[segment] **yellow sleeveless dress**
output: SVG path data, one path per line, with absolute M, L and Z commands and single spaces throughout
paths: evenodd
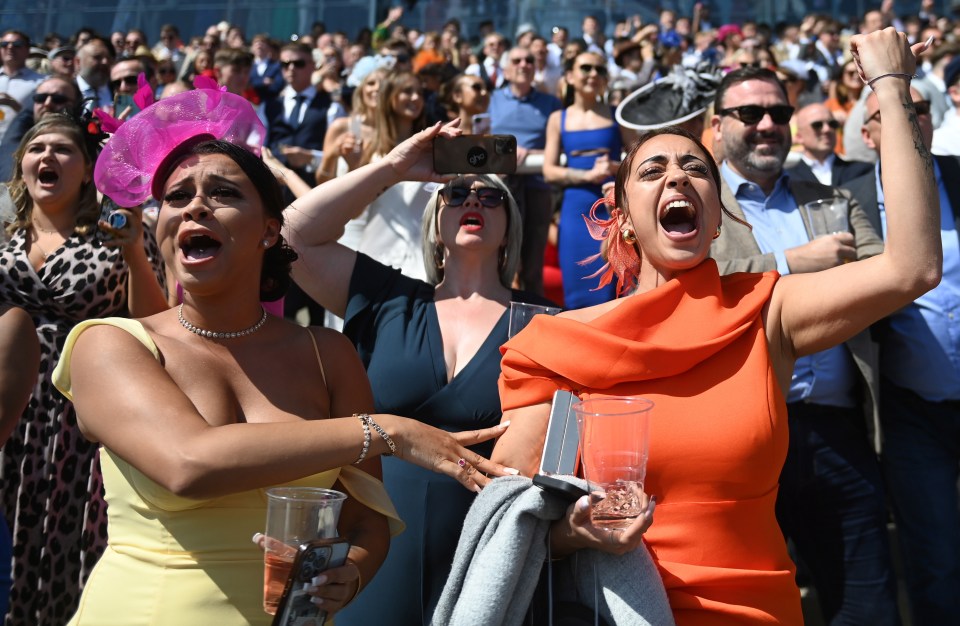
M 263 611 L 263 553 L 251 540 L 254 533 L 263 531 L 266 511 L 265 489 L 257 489 L 206 500 L 183 498 L 171 493 L 103 446 L 100 456 L 108 509 L 108 546 L 84 588 L 79 608 L 69 625 L 130 626 L 270 624 L 272 617 Z M 381 482 L 356 468 L 347 466 L 288 483 L 288 485 L 330 488 L 338 479 L 350 496 L 389 518 L 392 536 L 404 528 Z M 157 348 L 144 328 L 135 320 L 110 318 L 83 322 L 71 332 L 53 377 L 58 389 L 71 399 L 70 358 L 75 341 L 85 328 L 95 324 L 108 324 L 127 330 L 159 357 Z

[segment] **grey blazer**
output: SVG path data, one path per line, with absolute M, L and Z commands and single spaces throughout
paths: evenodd
M 727 218 L 723 223 L 722 234 L 712 243 L 709 256 L 716 259 L 721 275 L 739 272 L 763 272 L 777 269 L 773 253 L 763 254 L 750 229 Z M 850 202 L 850 225 L 856 241 L 857 257 L 861 259 L 882 253 L 883 243 L 856 199 L 847 191 L 834 187 L 829 187 L 816 182 L 791 180 L 788 187 L 798 205 L 807 202 L 827 197 L 843 197 Z M 876 451 L 880 451 L 880 438 L 878 406 L 878 347 L 867 330 L 856 335 L 845 343 L 855 362 L 861 376 L 863 393 L 863 408 L 870 436 Z M 729 185 L 723 180 L 721 190 L 721 199 L 723 206 L 740 219 L 747 220 Z M 801 212 L 809 236 L 810 230 L 805 215 Z M 787 390 L 782 390 L 786 397 Z

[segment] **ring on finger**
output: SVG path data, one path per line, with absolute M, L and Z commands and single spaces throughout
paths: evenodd
M 463 458 L 462 457 L 458 459 L 457 464 L 460 468 L 465 468 L 467 465 L 467 461 Z

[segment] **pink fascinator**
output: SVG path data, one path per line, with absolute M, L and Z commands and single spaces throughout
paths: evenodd
M 587 265 L 603 257 L 605 248 L 607 262 L 596 272 L 585 278 L 589 279 L 600 277 L 599 285 L 593 290 L 601 289 L 610 283 L 615 275 L 617 279 L 616 292 L 617 296 L 623 295 L 638 280 L 641 262 L 635 243 L 631 245 L 624 241 L 620 228 L 621 209 L 616 208 L 612 190 L 609 195 L 596 201 L 593 205 L 588 215 L 583 216 L 590 235 L 595 240 L 603 242 L 601 252 L 579 261 L 579 265 Z M 609 208 L 610 218 L 604 219 L 598 216 L 596 211 L 603 207 Z
M 122 207 L 135 207 L 150 197 L 160 195 L 153 187 L 155 174 L 180 144 L 204 138 L 224 140 L 245 148 L 259 156 L 267 132 L 252 105 L 242 97 L 215 89 L 195 89 L 164 99 L 152 104 L 121 125 L 107 142 L 96 164 L 94 177 L 97 188 Z

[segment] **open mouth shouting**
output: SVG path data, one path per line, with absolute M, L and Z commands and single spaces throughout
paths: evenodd
M 195 230 L 182 233 L 178 239 L 178 245 L 184 262 L 188 264 L 199 263 L 210 259 L 216 256 L 222 245 L 209 231 L 204 230 L 202 231 Z
M 659 220 L 662 229 L 669 238 L 676 240 L 684 240 L 695 236 L 699 230 L 699 215 L 695 205 L 688 199 L 683 197 L 673 199 L 664 204 L 660 211 Z
M 461 217 L 460 224 L 461 228 L 470 232 L 477 231 L 483 228 L 484 224 L 484 220 L 481 214 L 476 212 L 467 212 Z
M 57 184 L 60 179 L 60 175 L 56 170 L 49 168 L 41 168 L 37 175 L 37 180 L 42 187 L 51 187 Z

